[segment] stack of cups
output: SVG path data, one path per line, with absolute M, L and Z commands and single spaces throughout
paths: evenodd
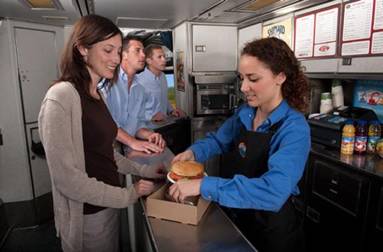
M 344 106 L 344 100 L 343 89 L 340 80 L 333 80 L 332 85 L 331 92 L 332 96 L 333 106 L 334 108 L 338 108 Z
M 331 94 L 328 92 L 324 92 L 326 93 L 322 93 L 321 96 L 320 113 L 323 114 L 331 112 L 333 108 Z

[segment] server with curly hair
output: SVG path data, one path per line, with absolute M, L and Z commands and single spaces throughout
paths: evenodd
M 260 251 L 304 251 L 304 241 L 301 225 L 301 220 L 294 207 L 292 197 L 299 194 L 298 183 L 302 177 L 310 149 L 310 130 L 303 114 L 308 106 L 308 82 L 301 70 L 298 62 L 292 51 L 285 42 L 276 38 L 267 38 L 249 42 L 242 51 L 239 66 L 239 75 L 242 81 L 241 90 L 248 102 L 242 106 L 219 128 L 217 132 L 208 134 L 206 138 L 196 142 L 186 151 L 176 156 L 173 161 L 184 160 L 195 160 L 202 162 L 217 154 L 223 154 L 223 161 L 220 170 L 220 177 L 209 176 L 199 180 L 179 181 L 170 187 L 170 193 L 174 199 L 181 201 L 188 196 L 201 194 L 203 198 L 214 201 L 221 205 L 244 234 L 254 245 Z

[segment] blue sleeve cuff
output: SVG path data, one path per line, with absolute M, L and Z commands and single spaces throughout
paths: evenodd
M 217 177 L 213 177 L 205 176 L 202 180 L 200 189 L 201 195 L 204 199 L 209 201 L 213 201 L 217 202 L 218 200 L 218 190 L 219 178 Z
M 142 128 L 148 128 L 147 121 L 143 121 L 139 122 L 139 123 L 137 127 L 136 132 Z
M 153 116 L 157 113 L 155 110 L 150 109 L 146 109 L 146 111 L 144 113 L 144 117 L 146 121 L 148 121 L 152 120 Z
M 198 162 L 204 162 L 201 159 L 201 157 L 198 147 L 194 145 L 190 146 L 189 149 L 193 152 L 195 160 Z

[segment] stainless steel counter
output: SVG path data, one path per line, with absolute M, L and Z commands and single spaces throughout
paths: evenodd
M 322 157 L 330 159 L 337 163 L 342 164 L 351 169 L 365 175 L 378 178 L 383 179 L 383 159 L 376 154 L 366 154 L 360 155 L 356 154 L 352 155 L 345 155 L 341 154 L 339 150 L 327 148 L 326 146 L 319 144 L 313 143 L 311 149 L 311 153 L 318 155 Z
M 174 124 L 178 121 L 176 120 L 182 119 L 172 116 L 167 116 L 165 120 L 156 122 L 152 121 L 148 121 L 146 125 L 146 127 L 150 129 L 155 130 L 159 128 L 164 127 L 169 125 Z
M 243 236 L 240 232 L 220 208 L 217 204 L 212 203 L 197 226 L 189 225 L 176 222 L 158 219 L 152 217 L 148 217 L 145 212 L 145 200 L 140 200 L 140 204 L 138 212 L 135 217 L 143 219 L 146 229 L 146 234 L 136 234 L 136 237 L 148 236 L 150 240 L 152 250 L 164 252 L 179 251 L 203 252 L 212 251 L 257 251 Z M 128 153 L 128 157 L 137 162 L 145 164 L 152 164 L 162 162 L 168 168 L 173 155 L 167 148 L 162 154 L 153 154 L 149 155 L 138 152 L 132 152 Z

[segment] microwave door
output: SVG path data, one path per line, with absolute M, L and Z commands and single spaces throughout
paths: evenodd
M 227 91 L 219 90 L 205 90 L 201 91 L 197 91 L 197 114 L 225 114 L 229 111 L 230 101 L 230 97 Z

